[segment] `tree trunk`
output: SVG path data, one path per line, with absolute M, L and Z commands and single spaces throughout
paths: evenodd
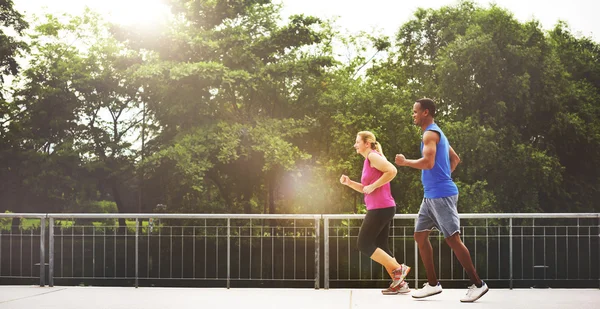
M 118 182 L 116 178 L 109 179 L 111 187 L 114 199 L 119 213 L 124 213 L 125 207 L 125 205 L 123 204 L 121 196 L 118 185 Z M 126 224 L 126 220 L 123 218 L 119 218 L 118 220 L 119 230 L 118 228 L 119 234 L 123 235 L 125 234 Z

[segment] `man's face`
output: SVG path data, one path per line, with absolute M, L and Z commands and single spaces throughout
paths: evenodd
M 421 106 L 420 103 L 416 102 L 413 106 L 413 121 L 415 125 L 420 126 L 422 122 L 424 117 L 425 117 L 424 113 L 425 112 L 421 110 Z

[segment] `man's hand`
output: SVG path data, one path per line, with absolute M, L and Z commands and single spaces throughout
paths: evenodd
M 404 155 L 402 154 L 397 154 L 395 157 L 395 163 L 399 166 L 405 166 L 407 161 Z

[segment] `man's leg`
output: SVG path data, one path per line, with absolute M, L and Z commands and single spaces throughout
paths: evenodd
M 433 251 L 432 246 L 429 239 L 429 235 L 430 231 L 422 231 L 420 232 L 415 232 L 414 235 L 415 241 L 417 242 L 421 259 L 424 265 L 429 285 L 434 286 L 438 285 L 438 281 L 433 260 Z
M 468 249 L 461 240 L 460 233 L 455 233 L 451 236 L 446 238 L 446 242 L 452 249 L 457 258 L 469 276 L 471 283 L 477 286 L 481 288 L 482 282 L 477 273 L 471 258 L 470 253 Z

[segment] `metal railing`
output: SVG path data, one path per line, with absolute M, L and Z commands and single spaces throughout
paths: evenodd
M 510 289 L 516 284 L 523 287 L 542 282 L 586 282 L 588 287 L 595 283 L 600 289 L 600 214 L 595 213 L 581 214 L 570 213 L 566 214 L 510 214 L 460 214 L 461 224 L 461 238 L 470 251 L 476 269 L 483 280 L 501 283 L 505 282 Z M 365 215 L 323 215 L 324 223 L 324 288 L 329 288 L 331 283 L 341 283 L 346 286 L 349 282 L 390 281 L 386 271 L 376 263 L 359 252 L 356 243 L 360 226 Z M 425 270 L 419 267 L 420 262 L 418 248 L 413 238 L 415 214 L 397 214 L 390 229 L 390 248 L 400 263 L 404 262 L 413 267 L 414 271 L 409 277 L 413 277 L 415 286 L 426 281 Z M 436 261 L 436 272 L 440 282 L 461 282 L 468 281 L 466 274 L 450 248 L 443 244 L 443 235 L 434 230 L 430 237 Z
M 230 287 L 232 281 L 256 286 L 256 282 L 284 282 L 321 287 L 363 286 L 381 281 L 390 281 L 384 268 L 357 251 L 356 240 L 364 215 L 273 215 L 181 214 L 0 214 L 0 220 L 25 219 L 39 222 L 31 227 L 0 225 L 0 278 L 21 279 L 40 278 L 40 286 L 53 286 L 56 280 L 111 281 L 128 280 L 137 287 L 140 281 L 205 282 Z M 482 279 L 511 287 L 540 282 L 600 287 L 600 213 L 582 214 L 461 214 L 461 237 L 470 250 L 475 265 Z M 419 265 L 418 250 L 413 238 L 414 221 L 417 216 L 397 214 L 390 230 L 390 245 L 398 261 L 411 265 L 415 271 L 410 276 L 416 286 L 425 280 L 425 272 Z M 433 232 L 431 237 L 439 280 L 450 283 L 467 281 L 466 274 L 439 233 Z M 116 219 L 127 220 L 126 227 L 117 225 Z

